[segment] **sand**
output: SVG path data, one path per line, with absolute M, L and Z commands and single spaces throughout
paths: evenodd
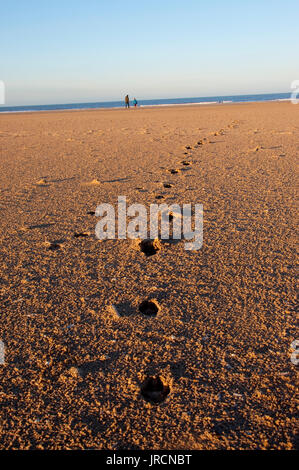
M 296 258 L 295 165 L 299 147 L 299 107 L 288 103 L 262 103 L 258 104 L 167 107 L 142 109 L 4 114 L 0 116 L 1 188 L 1 297 L 0 338 L 5 344 L 5 364 L 0 366 L 1 431 L 0 446 L 4 449 L 291 449 L 296 447 L 296 410 L 297 368 L 291 361 L 291 344 L 298 336 L 295 327 L 295 264 Z M 126 195 L 129 204 L 137 202 L 147 205 L 155 202 L 176 203 L 202 203 L 204 207 L 204 241 L 202 249 L 196 252 L 185 251 L 183 240 L 176 243 L 162 243 L 154 256 L 146 256 L 136 240 L 96 240 L 94 229 L 98 219 L 93 214 L 99 203 L 116 204 L 118 195 Z M 148 299 L 158 304 L 158 312 L 152 316 L 141 313 L 138 306 Z M 162 381 L 152 395 L 161 397 L 154 402 L 146 390 L 149 378 L 158 376 Z

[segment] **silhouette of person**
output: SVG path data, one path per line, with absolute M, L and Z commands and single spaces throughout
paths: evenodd
M 133 103 L 135 108 L 136 108 L 138 103 L 135 97 L 134 98 Z
M 125 97 L 125 106 L 126 108 L 130 108 L 130 103 L 129 96 L 128 93 Z

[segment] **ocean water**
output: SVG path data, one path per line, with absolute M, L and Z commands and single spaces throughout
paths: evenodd
M 204 105 L 220 103 L 224 104 L 229 103 L 254 102 L 275 101 L 291 100 L 291 96 L 290 93 L 277 93 L 275 94 L 265 94 L 247 95 L 225 96 L 202 97 L 184 98 L 157 99 L 147 100 L 138 100 L 139 107 L 154 106 L 188 105 L 200 104 Z M 43 111 L 66 110 L 70 110 L 110 108 L 117 108 L 124 107 L 124 101 L 112 101 L 110 102 L 100 102 L 78 103 L 42 105 L 22 106 L 11 106 L 9 107 L 0 105 L 0 112 L 24 112 Z

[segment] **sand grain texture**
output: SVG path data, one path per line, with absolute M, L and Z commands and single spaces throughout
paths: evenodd
M 41 113 L 0 115 L 1 188 L 1 278 L 0 282 L 1 304 L 0 335 L 6 346 L 6 362 L 0 368 L 1 431 L 0 446 L 4 449 L 290 449 L 296 447 L 296 410 L 297 370 L 290 360 L 290 345 L 295 338 L 296 190 L 296 159 L 299 148 L 299 107 L 286 103 L 239 105 Z M 94 236 L 96 206 L 102 202 L 116 203 L 118 195 L 126 195 L 129 203 L 172 203 L 202 203 L 204 207 L 204 244 L 200 251 L 192 253 L 184 250 L 184 242 L 162 243 L 156 253 L 146 256 L 138 243 L 130 240 L 98 241 Z M 149 377 L 159 377 L 167 392 L 160 403 L 144 400 L 140 389 Z M 140 304 L 152 299 L 160 306 L 156 315 L 145 315 L 140 312 Z M 156 390 L 145 393 L 161 394 L 159 380 L 155 379 Z

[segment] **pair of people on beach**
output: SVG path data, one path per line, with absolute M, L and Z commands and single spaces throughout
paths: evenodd
M 129 95 L 126 95 L 125 98 L 125 106 L 126 108 L 130 108 L 130 102 Z M 134 107 L 136 108 L 138 103 L 136 99 L 137 98 L 134 98 L 133 103 Z

